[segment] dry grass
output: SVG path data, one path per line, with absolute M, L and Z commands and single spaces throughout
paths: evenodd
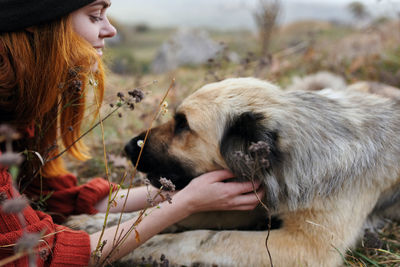
M 357 248 L 347 253 L 346 264 L 349 266 L 400 266 L 400 224 L 397 222 L 388 222 L 380 232 L 375 234 L 367 233 L 362 242 Z

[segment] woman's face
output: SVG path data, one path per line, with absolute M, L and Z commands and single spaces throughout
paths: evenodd
M 75 31 L 81 36 L 85 39 L 96 49 L 99 56 L 102 56 L 102 49 L 104 46 L 104 38 L 110 38 L 116 35 L 116 30 L 110 23 L 106 16 L 106 12 L 111 4 L 111 0 L 97 0 L 92 3 L 85 6 L 71 13 L 72 19 L 72 24 Z

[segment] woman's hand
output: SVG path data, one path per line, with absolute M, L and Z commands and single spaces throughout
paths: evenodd
M 259 198 L 262 199 L 263 195 L 263 191 L 259 182 L 254 182 L 254 188 L 252 182 L 223 182 L 223 181 L 233 177 L 233 174 L 225 170 L 221 170 L 204 174 L 192 180 L 185 188 L 180 191 L 173 197 L 173 201 L 181 201 L 185 203 L 187 210 L 190 214 L 202 211 L 221 210 L 252 210 L 260 203 L 257 197 L 254 193 L 255 189 Z
M 140 224 L 136 226 L 135 231 L 140 233 L 140 240 L 136 239 L 134 234 L 128 235 L 127 239 L 117 251 L 110 260 L 118 259 L 130 252 L 147 240 L 167 227 L 177 222 L 194 213 L 202 211 L 221 210 L 250 210 L 255 208 L 259 202 L 254 190 L 252 182 L 229 182 L 225 183 L 221 181 L 234 177 L 230 172 L 221 170 L 204 174 L 194 179 L 183 189 L 175 194 L 172 198 L 172 204 L 167 203 L 163 203 L 161 209 L 154 209 L 149 215 L 144 217 Z M 132 219 L 121 224 L 117 233 L 117 226 L 105 229 L 103 240 L 112 240 L 115 235 L 120 236 L 125 229 L 129 229 L 136 219 Z M 102 253 L 103 258 L 112 251 L 113 242 L 108 242 L 104 245 Z M 92 251 L 96 246 L 101 232 L 97 232 L 90 236 Z M 254 186 L 260 199 L 263 197 L 263 191 L 258 182 Z

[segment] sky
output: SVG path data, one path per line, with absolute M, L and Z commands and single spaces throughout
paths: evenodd
M 143 23 L 153 27 L 175 27 L 179 26 L 190 27 L 203 27 L 214 28 L 223 30 L 236 29 L 255 29 L 254 20 L 252 14 L 256 7 L 259 0 L 112 0 L 112 5 L 108 13 L 113 18 L 122 23 L 129 24 L 134 24 Z M 280 23 L 286 23 L 303 19 L 320 19 L 330 21 L 350 21 L 351 15 L 345 7 L 355 0 L 282 0 L 283 7 L 283 11 L 280 17 Z M 380 14 L 387 14 L 394 15 L 400 11 L 400 0 L 358 0 L 366 5 L 370 12 L 376 16 Z

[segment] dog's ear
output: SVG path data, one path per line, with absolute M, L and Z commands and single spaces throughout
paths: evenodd
M 266 196 L 268 204 L 272 208 L 276 207 L 278 200 L 278 196 L 280 191 L 277 179 L 274 175 L 270 175 L 272 170 L 279 168 L 280 159 L 280 155 L 277 143 L 278 141 L 278 132 L 267 128 L 265 124 L 265 118 L 261 113 L 246 112 L 234 117 L 228 121 L 222 138 L 220 144 L 220 152 L 230 170 L 232 171 L 236 178 L 242 181 L 255 180 L 262 181 L 267 192 Z
M 238 160 L 238 156 L 247 156 L 252 157 L 255 161 L 257 156 L 262 156 L 264 162 L 264 166 L 270 168 L 278 159 L 279 154 L 277 147 L 277 140 L 278 136 L 276 131 L 272 131 L 265 126 L 265 119 L 263 115 L 259 113 L 247 112 L 234 117 L 227 122 L 220 145 L 220 151 L 228 166 L 234 171 Z M 256 153 L 261 151 L 263 155 Z

